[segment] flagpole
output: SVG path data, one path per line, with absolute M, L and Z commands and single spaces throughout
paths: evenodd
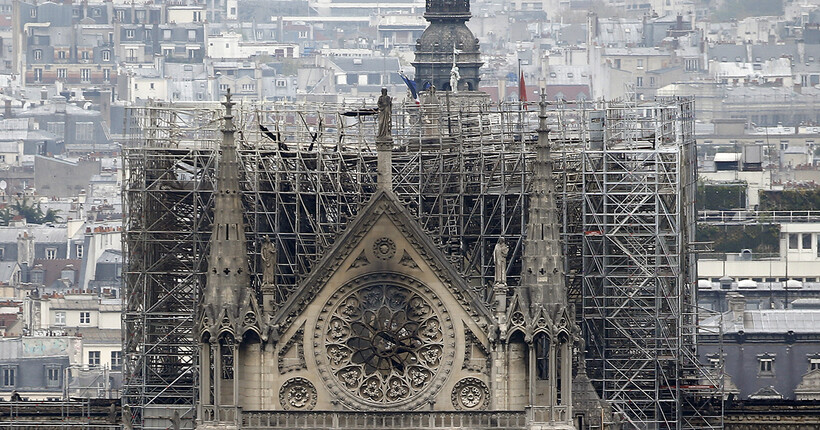
M 522 89 L 521 88 L 522 75 L 521 68 L 521 60 L 519 57 L 517 61 L 518 65 L 518 88 L 520 108 L 522 107 L 521 104 L 522 104 L 521 93 Z

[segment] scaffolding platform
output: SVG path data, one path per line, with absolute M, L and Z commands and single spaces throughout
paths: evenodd
M 699 403 L 719 395 L 719 390 L 687 390 L 704 374 L 696 359 L 696 279 L 694 255 L 687 249 L 694 236 L 695 147 L 692 99 L 672 99 L 647 102 L 548 103 L 549 122 L 568 288 L 587 340 L 587 368 L 596 390 L 638 428 L 718 428 L 720 412 L 704 416 Z M 124 151 L 125 247 L 128 257 L 125 273 L 125 383 L 123 401 L 130 408 L 133 428 L 151 428 L 150 410 L 172 408 L 184 417 L 194 416 L 198 356 L 193 330 L 199 294 L 204 283 L 212 218 L 212 195 L 222 112 L 217 103 L 154 103 L 128 110 Z M 473 289 L 490 305 L 494 274 L 492 249 L 501 236 L 510 244 L 508 284 L 518 285 L 539 106 L 532 104 L 492 104 L 481 98 L 436 97 L 426 94 L 421 105 L 411 102 L 393 103 L 393 189 Z M 278 252 L 275 306 L 282 305 L 376 189 L 376 117 L 372 106 L 308 103 L 237 104 L 236 121 L 248 242 L 254 288 L 260 291 L 260 246 L 266 236 L 276 243 Z

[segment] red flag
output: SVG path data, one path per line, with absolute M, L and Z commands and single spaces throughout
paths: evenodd
M 527 92 L 526 85 L 524 79 L 523 70 L 521 73 L 520 71 L 519 88 L 519 101 L 523 103 L 527 102 Z

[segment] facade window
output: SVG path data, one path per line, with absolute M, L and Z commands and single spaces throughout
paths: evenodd
M 57 248 L 46 248 L 45 253 L 45 255 L 46 259 L 51 260 L 56 259 L 57 252 Z
M 82 51 L 81 54 L 81 59 L 84 60 L 88 60 L 89 58 L 89 52 L 87 51 Z
M 196 30 L 188 30 L 188 41 L 196 41 L 197 33 L 196 35 Z
M 287 85 L 287 81 L 283 79 L 281 79 L 276 81 L 276 86 L 279 87 L 286 87 Z
M 46 386 L 52 388 L 60 386 L 60 377 L 61 371 L 60 367 L 54 366 L 50 366 L 46 368 Z
M 812 371 L 820 369 L 820 356 L 814 356 L 809 359 L 809 371 Z
M 58 58 L 58 59 L 63 60 L 65 60 L 67 57 L 67 53 L 65 50 L 61 50 L 57 52 Z
M 61 137 L 63 137 L 65 132 L 65 122 L 48 122 L 46 126 L 48 131 L 49 132 Z M 60 70 L 66 70 L 64 69 L 58 69 L 58 75 Z
M 643 69 L 644 67 L 644 63 L 643 59 L 637 59 L 637 62 L 636 67 L 639 69 Z
M 55 325 L 58 326 L 65 326 L 66 324 L 66 313 L 63 311 L 59 311 L 55 312 Z
M 92 366 L 99 366 L 101 362 L 100 358 L 101 354 L 100 351 L 89 351 L 88 354 L 88 364 Z
M 759 364 L 758 372 L 758 376 L 774 376 L 774 368 L 773 364 L 774 362 L 775 356 L 771 354 L 763 354 L 758 356 L 758 366 Z
M 16 387 L 16 367 L 11 366 L 7 366 L 2 368 L 2 387 Z
M 121 368 L 122 364 L 122 352 L 120 351 L 111 351 L 111 369 L 115 370 L 119 370 Z
M 798 249 L 798 234 L 794 233 L 790 233 L 789 235 L 788 233 L 788 245 L 789 249 Z
M 196 22 L 200 22 L 201 20 L 201 11 L 194 11 L 193 14 L 193 21 Z
M 91 79 L 91 70 L 86 68 L 80 70 L 81 80 L 85 82 L 89 82 Z
M 5 249 L 4 247 L 0 247 L 0 261 L 4 260 L 5 258 Z
M 255 84 L 242 84 L 242 90 L 245 91 L 255 91 Z
M 43 284 L 44 280 L 44 271 L 41 269 L 36 269 L 31 271 L 31 277 L 30 279 L 32 284 Z
M 82 244 L 77 244 L 76 247 L 76 257 L 77 259 L 81 259 L 83 258 L 83 254 L 84 248 Z
M 56 73 L 58 79 L 66 79 L 67 75 L 67 69 L 63 68 L 58 68 Z
M 103 80 L 105 81 L 109 81 L 110 79 L 110 69 L 106 69 L 103 69 Z
M 126 29 L 125 34 L 126 38 L 129 39 L 133 39 L 135 36 L 135 31 L 132 29 Z
M 79 320 L 80 324 L 90 324 L 91 322 L 90 312 L 88 311 L 81 311 L 79 314 Z
M 111 57 L 111 53 L 112 52 L 105 50 L 101 52 L 102 61 L 110 61 Z
M 34 79 L 37 83 L 38 82 L 42 81 L 42 75 L 43 69 L 39 68 L 35 68 L 34 71 Z
M 639 77 L 641 76 L 637 77 L 636 78 L 636 87 L 643 87 L 643 77 Z
M 812 235 L 809 233 L 804 233 L 802 234 L 801 235 L 801 246 L 803 250 L 810 250 L 811 248 L 811 239 Z
M 33 51 L 33 56 L 35 60 L 40 60 L 42 59 L 42 55 L 43 53 L 41 49 L 37 49 Z
M 121 9 L 120 9 L 116 11 L 116 13 L 117 21 L 121 22 L 121 23 L 125 21 L 125 11 Z
M 37 10 L 38 9 L 34 8 L 30 10 L 30 17 L 32 18 L 36 18 L 37 16 Z
M 219 84 L 219 90 L 222 92 L 226 92 L 228 90 L 229 86 L 228 84 Z
M 94 136 L 94 122 L 78 122 L 74 125 L 76 126 L 75 135 L 75 140 L 80 141 L 89 142 L 93 140 Z
M 172 30 L 168 29 L 164 29 L 163 32 L 163 39 L 166 40 L 170 40 L 172 36 Z

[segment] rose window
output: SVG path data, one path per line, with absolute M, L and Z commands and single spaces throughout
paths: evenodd
M 365 286 L 342 295 L 334 308 L 326 309 L 322 312 L 328 314 L 322 332 L 327 362 L 327 370 L 333 386 L 337 386 L 347 398 L 368 406 L 386 406 L 411 403 L 423 396 L 434 382 L 440 369 L 452 360 L 445 360 L 445 329 L 449 332 L 452 326 L 443 327 L 441 313 L 428 299 L 419 293 L 403 286 L 384 283 Z

